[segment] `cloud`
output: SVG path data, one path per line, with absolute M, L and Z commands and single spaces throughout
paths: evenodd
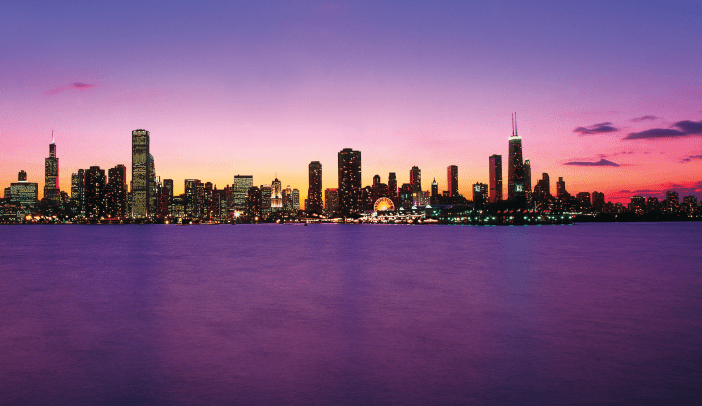
M 651 121 L 658 119 L 658 117 L 651 115 L 645 115 L 643 116 L 629 120 L 632 122 Z
M 564 165 L 581 166 L 604 166 L 619 167 L 620 165 L 616 163 L 603 159 L 598 160 L 600 161 L 594 162 L 590 162 L 574 161 L 565 163 Z
M 620 130 L 612 126 L 612 122 L 605 122 L 603 123 L 595 124 L 589 127 L 578 127 L 572 131 L 581 135 L 592 135 L 596 134 L 609 133 L 618 131 Z
M 682 159 L 681 163 L 685 163 L 690 162 L 693 160 L 702 160 L 702 155 L 692 155 Z
M 56 88 L 46 91 L 45 94 L 52 95 L 60 93 L 64 91 L 73 89 L 81 91 L 92 88 L 96 86 L 95 84 L 89 84 L 81 82 L 75 82 L 70 85 Z
M 665 129 L 657 128 L 647 130 L 635 133 L 629 133 L 623 140 L 647 139 L 668 138 L 678 138 L 698 135 L 702 135 L 702 121 L 698 122 L 688 120 L 684 120 L 675 123 L 672 128 Z

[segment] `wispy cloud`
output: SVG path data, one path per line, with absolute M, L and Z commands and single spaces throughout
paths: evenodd
M 52 95 L 60 93 L 67 90 L 78 90 L 80 91 L 92 88 L 96 86 L 95 84 L 89 84 L 81 82 L 75 82 L 70 85 L 56 88 L 46 91 L 45 94 Z
M 629 120 L 632 122 L 633 122 L 652 121 L 658 119 L 658 117 L 651 115 L 646 115 L 639 117 Z
M 615 167 L 619 167 L 620 165 L 616 163 L 603 159 L 598 160 L 600 161 L 594 162 L 575 161 L 564 163 L 564 165 L 579 166 L 593 166 L 600 167 L 604 166 Z
M 691 136 L 702 135 L 702 121 L 697 122 L 688 120 L 683 120 L 673 124 L 672 128 L 663 129 L 661 128 L 657 128 L 646 130 L 641 132 L 631 133 L 626 136 L 623 140 L 649 139 L 668 138 L 678 138 Z
M 690 162 L 693 160 L 702 160 L 702 155 L 691 155 L 687 157 L 682 159 L 681 163 L 685 163 Z
M 590 135 L 607 133 L 616 132 L 620 130 L 614 127 L 612 122 L 603 122 L 605 123 L 600 123 L 587 127 L 578 127 L 573 130 L 573 132 L 578 133 L 582 136 L 583 135 Z

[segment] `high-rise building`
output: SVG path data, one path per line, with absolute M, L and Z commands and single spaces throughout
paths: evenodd
M 59 177 L 59 160 L 56 154 L 56 147 L 53 136 L 53 131 L 52 134 L 52 141 L 49 147 L 49 157 L 45 158 L 45 173 L 44 196 L 46 198 L 53 202 L 60 203 Z
M 293 202 L 292 189 L 289 184 L 287 187 L 282 190 L 283 211 L 289 213 L 293 211 Z
M 605 198 L 604 193 L 596 191 L 595 190 L 592 194 L 592 206 L 595 211 L 602 211 L 605 205 Z
M 259 220 L 262 215 L 262 200 L 263 194 L 259 187 L 251 186 L 247 192 L 245 200 L 246 201 L 245 206 L 246 215 L 252 220 Z
M 337 190 L 339 202 L 339 210 L 344 214 L 348 214 L 360 211 L 361 189 L 361 175 L 362 171 L 361 160 L 361 152 L 353 150 L 350 148 L 346 148 L 338 153 L 338 188 Z
M 438 189 L 438 185 L 435 178 L 434 178 L 432 183 L 431 186 L 431 199 L 437 199 L 439 195 Z
M 27 173 L 23 170 L 18 173 L 18 182 L 10 184 L 10 196 L 5 195 L 5 198 L 10 200 L 10 203 L 14 204 L 24 209 L 32 209 L 36 206 L 38 198 L 38 184 L 27 181 Z
M 638 196 L 632 196 L 630 199 L 629 210 L 635 212 L 639 214 L 643 213 L 645 210 L 645 198 L 641 196 L 637 195 Z
M 261 216 L 267 217 L 271 212 L 271 198 L 272 190 L 271 185 L 260 185 L 261 201 Z
M 272 212 L 278 212 L 283 211 L 282 186 L 281 182 L 276 177 L 273 181 L 271 185 L 270 208 Z
M 137 217 L 147 217 L 149 214 L 149 208 L 151 201 L 151 195 L 153 179 L 152 166 L 153 168 L 153 158 L 150 154 L 150 136 L 148 131 L 141 129 L 132 131 L 132 170 L 131 193 L 132 199 L 131 203 L 132 209 L 132 216 Z
M 570 196 L 566 190 L 566 187 L 565 182 L 563 179 L 563 177 L 559 177 L 559 179 L 556 185 L 557 187 L 557 193 L 556 197 L 560 199 L 565 199 L 569 197 Z
M 482 209 L 487 202 L 489 198 L 489 188 L 487 184 L 479 183 L 475 183 L 473 186 L 473 203 L 475 209 Z
M 105 198 L 106 202 L 106 215 L 109 217 L 124 217 L 126 214 L 127 203 L 126 166 L 121 164 L 120 164 L 108 170 L 108 181 L 106 187 L 106 194 Z
M 455 165 L 451 165 L 447 167 L 447 188 L 451 196 L 458 196 L 458 167 Z
M 322 164 L 318 161 L 313 161 L 308 165 L 309 181 L 307 203 L 305 209 L 309 214 L 314 213 L 321 214 L 323 209 L 322 188 Z
M 292 191 L 292 211 L 295 213 L 300 210 L 300 194 L 298 189 L 294 188 Z
M 158 181 L 155 172 L 155 164 L 153 155 L 149 153 L 148 158 L 148 164 L 151 178 L 148 202 L 149 200 L 149 206 L 148 211 L 149 215 L 155 213 L 156 209 L 156 195 L 157 191 L 160 186 L 160 181 Z
M 592 204 L 591 195 L 589 192 L 579 192 L 576 196 L 577 201 L 579 206 L 581 210 L 585 210 L 591 208 Z
M 335 188 L 326 188 L 325 191 L 325 211 L 329 214 L 333 213 L 338 211 L 339 207 L 338 206 L 338 190 Z
M 235 175 L 234 178 L 234 182 L 232 186 L 232 201 L 230 201 L 230 208 L 236 211 L 243 212 L 246 207 L 246 196 L 250 188 L 253 187 L 253 176 L 249 175 Z
M 105 194 L 106 182 L 105 171 L 98 166 L 91 166 L 89 169 L 85 170 L 85 216 L 91 218 L 98 218 L 106 215 L 106 209 Z
M 203 216 L 205 199 L 204 184 L 198 179 L 184 179 L 185 200 L 184 204 L 185 206 L 185 215 L 191 218 L 198 218 Z
M 508 199 L 512 200 L 513 199 L 520 198 L 525 196 L 524 167 L 522 155 L 522 146 L 521 139 L 518 135 L 516 120 L 516 113 L 513 117 L 513 133 L 509 140 L 508 182 Z
M 166 189 L 168 204 L 169 212 L 173 203 L 174 189 L 174 184 L 173 179 L 164 179 L 163 182 L 163 189 Z
M 417 166 L 413 166 L 410 171 L 410 183 L 412 190 L 412 205 L 415 206 L 421 205 L 421 170 Z
M 393 171 L 389 173 L 388 184 L 388 189 L 390 197 L 395 201 L 396 201 L 397 195 L 397 182 L 396 175 Z
M 489 186 L 490 184 L 489 201 L 492 203 L 502 200 L 502 194 L 503 190 L 502 181 L 502 156 L 495 154 L 489 157 Z
M 528 200 L 531 197 L 532 187 L 531 167 L 529 158 L 528 159 L 524 161 L 524 189 Z
M 667 191 L 666 194 L 666 208 L 668 212 L 677 212 L 679 207 L 679 196 L 678 192 L 674 191 Z

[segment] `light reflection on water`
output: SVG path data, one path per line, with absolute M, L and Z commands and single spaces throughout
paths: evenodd
M 550 404 L 636 403 L 669 404 L 701 396 L 702 368 L 702 274 L 702 223 L 663 223 L 659 224 L 580 224 L 572 226 L 514 227 L 286 225 L 188 226 L 0 226 L 0 404 L 349 404 Z

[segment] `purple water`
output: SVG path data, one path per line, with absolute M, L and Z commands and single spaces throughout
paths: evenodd
M 702 223 L 637 223 L 515 227 L 290 225 L 186 226 L 0 226 L 0 404 L 13 404 L 305 405 L 546 404 L 692 404 L 702 396 Z

